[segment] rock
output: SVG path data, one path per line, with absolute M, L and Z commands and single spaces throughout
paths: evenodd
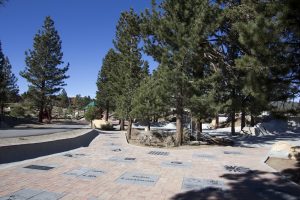
M 168 136 L 167 136 L 165 140 L 165 144 L 169 147 L 171 146 L 175 146 L 175 144 L 176 140 L 175 140 L 174 136 L 170 135 Z
M 242 129 L 243 130 L 239 132 L 242 134 L 253 135 L 253 136 L 257 135 L 255 133 L 255 127 L 245 127 Z
M 91 127 L 95 128 L 99 128 L 100 129 L 102 125 L 107 125 L 110 123 L 104 120 L 103 120 L 96 119 L 92 121 Z
M 289 155 L 291 150 L 292 145 L 287 142 L 281 141 L 280 142 L 276 142 L 272 147 L 269 153 L 270 158 L 271 157 L 275 157 L 280 158 L 289 159 Z
M 296 160 L 300 160 L 300 146 L 294 146 L 290 148 L 289 157 L 291 159 Z

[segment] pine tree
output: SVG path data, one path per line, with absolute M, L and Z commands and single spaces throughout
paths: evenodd
M 218 28 L 213 36 L 215 39 L 215 45 L 218 49 L 221 58 L 217 73 L 214 75 L 215 79 L 213 87 L 213 91 L 215 92 L 215 99 L 222 110 L 229 114 L 231 123 L 231 133 L 235 134 L 235 116 L 237 112 L 242 111 L 242 122 L 244 122 L 245 111 L 249 95 L 243 89 L 247 80 L 249 70 L 239 66 L 238 61 L 248 54 L 250 49 L 240 43 L 240 32 L 239 25 L 249 22 L 255 17 L 255 13 L 252 2 L 248 1 L 241 1 L 237 0 L 229 1 L 224 1 L 216 1 L 217 6 L 219 9 L 219 23 Z
M 176 0 L 165 0 L 158 7 L 153 0 L 152 12 L 146 11 L 143 16 L 144 22 L 142 26 L 146 45 L 145 50 L 150 55 L 162 66 L 167 67 L 170 76 L 165 78 L 169 81 L 164 83 L 170 87 L 172 94 L 170 98 L 172 100 L 171 104 L 176 110 L 176 135 L 177 145 L 181 145 L 183 141 L 183 120 L 184 108 L 186 108 L 191 97 L 191 91 L 193 78 L 192 69 L 196 68 L 197 63 L 192 62 L 197 59 L 204 61 L 204 58 L 213 53 L 212 48 L 209 42 L 209 36 L 215 29 L 214 16 L 214 12 L 210 7 L 208 1 L 200 1 L 194 0 L 190 1 Z M 209 65 L 212 63 L 208 62 L 206 63 Z
M 119 80 L 118 74 L 119 60 L 119 55 L 112 49 L 110 49 L 103 60 L 103 63 L 100 71 L 98 75 L 97 84 L 98 91 L 97 92 L 96 96 L 97 102 L 97 106 L 101 107 L 106 112 L 105 116 L 105 120 L 108 121 L 108 118 L 110 109 L 114 110 L 115 106 L 115 99 L 118 95 L 118 91 L 122 86 L 118 86 L 118 78 Z
M 69 106 L 69 99 L 67 93 L 65 89 L 62 89 L 62 90 L 58 98 L 59 98 L 59 106 L 63 108 L 68 108 Z
M 3 115 L 4 113 L 4 109 L 5 103 L 6 103 L 13 100 L 13 96 L 14 97 L 19 94 L 17 93 L 19 92 L 17 84 L 16 85 L 17 79 L 11 70 L 12 67 L 10 63 L 8 58 L 4 56 L 1 46 L 1 41 L 0 43 L 0 102 L 1 112 L 0 114 Z
M 248 89 L 252 84 L 252 92 L 259 98 L 251 97 L 252 101 L 250 103 L 254 106 L 254 102 L 260 99 L 263 93 L 266 95 L 263 108 L 272 101 L 287 101 L 288 98 L 296 97 L 299 93 L 300 76 L 299 49 L 300 42 L 299 13 L 299 5 L 294 0 L 290 0 L 282 2 L 261 2 L 258 4 L 252 4 L 255 15 L 252 20 L 242 24 L 239 24 L 240 36 L 240 41 L 244 46 L 250 50 L 247 56 L 239 60 L 239 66 L 250 68 L 256 72 L 252 75 L 253 79 L 257 79 L 260 83 L 263 79 L 264 81 L 263 87 L 256 87 L 257 82 L 253 81 L 247 85 Z
M 41 30 L 40 29 L 34 38 L 33 50 L 25 51 L 26 59 L 26 66 L 25 70 L 20 73 L 29 83 L 29 90 L 31 91 L 32 99 L 39 111 L 39 122 L 42 122 L 44 112 L 45 112 L 47 107 L 51 108 L 51 105 L 53 101 L 53 96 L 62 89 L 63 86 L 65 86 L 64 79 L 69 78 L 66 74 L 69 67 L 69 63 L 64 67 L 59 67 L 63 62 L 62 60 L 63 54 L 61 51 L 61 41 L 57 31 L 54 26 L 54 21 L 48 16 L 45 20 Z
M 168 93 L 170 90 L 164 82 L 167 75 L 164 70 L 161 66 L 158 71 L 154 71 L 152 76 L 149 76 L 143 80 L 140 86 L 136 91 L 134 95 L 131 114 L 134 118 L 147 121 L 148 123 L 148 130 L 150 130 L 150 125 L 151 119 L 161 117 L 163 117 L 167 112 L 168 114 L 171 108 L 170 105 L 170 101 L 169 97 L 172 95 Z
M 132 102 L 135 91 L 139 86 L 141 81 L 145 76 L 145 72 L 148 64 L 145 65 L 141 58 L 141 54 L 139 44 L 141 40 L 139 23 L 140 25 L 140 19 L 138 15 L 131 9 L 130 11 L 122 13 L 117 25 L 116 36 L 114 43 L 115 47 L 120 58 L 119 63 L 119 75 L 117 83 L 119 93 L 116 98 L 116 112 L 118 116 L 121 120 L 128 119 L 129 123 L 127 130 L 127 138 L 130 139 L 131 138 L 131 134 L 132 116 L 130 115 L 132 108 Z
M 245 124 L 245 112 L 251 113 L 251 127 L 254 123 L 253 118 L 265 110 L 271 110 L 270 103 L 274 101 L 286 101 L 290 98 L 293 98 L 299 94 L 299 80 L 300 76 L 299 63 L 299 47 L 300 41 L 299 37 L 300 33 L 298 24 L 299 20 L 299 15 L 295 14 L 299 12 L 299 7 L 293 0 L 289 0 L 284 2 L 251 2 L 246 1 L 228 8 L 230 16 L 234 18 L 233 28 L 237 34 L 238 38 L 229 43 L 235 42 L 239 47 L 239 53 L 234 62 L 239 79 L 240 102 L 242 114 L 242 129 Z M 244 18 L 243 20 L 236 20 L 237 16 Z

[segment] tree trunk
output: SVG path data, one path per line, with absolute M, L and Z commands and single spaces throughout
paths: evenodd
M 47 111 L 47 118 L 50 123 L 52 119 L 52 108 L 48 108 L 46 109 Z
M 3 120 L 4 122 L 4 105 L 1 105 L 1 109 L 0 113 L 1 111 L 0 116 L 0 122 L 2 123 Z M 1 123 L 0 126 L 1 128 Z
M 246 124 L 245 115 L 245 110 L 246 109 L 242 108 L 241 119 L 241 131 L 242 131 Z
M 235 133 L 235 111 L 233 110 L 231 114 L 231 134 L 234 135 Z
M 43 121 L 43 106 L 41 106 L 39 110 L 38 120 L 41 124 Z
M 219 126 L 219 117 L 217 112 L 215 119 L 216 123 L 215 121 L 215 128 L 216 130 Z
M 107 123 L 109 116 L 109 102 L 107 102 L 106 107 L 105 120 Z
M 199 136 L 201 132 L 201 131 L 200 128 L 201 130 L 200 125 L 200 121 L 198 118 L 196 121 L 196 140 L 199 141 Z
M 199 130 L 201 134 L 203 130 L 202 129 L 202 121 L 200 119 L 199 124 Z
M 125 130 L 124 125 L 124 119 L 121 119 L 120 122 L 120 129 L 121 131 Z
M 254 127 L 255 123 L 255 117 L 251 114 L 250 126 L 253 127 Z
M 148 131 L 150 131 L 151 123 L 150 124 L 150 119 L 148 119 Z
M 196 140 L 197 142 L 199 138 L 198 137 L 198 120 L 196 118 L 195 125 L 195 130 L 196 136 Z
M 4 105 L 1 105 L 1 113 L 0 114 L 3 115 L 4 113 Z
M 183 132 L 182 115 L 183 115 L 181 111 L 180 113 L 176 114 L 176 141 L 177 139 L 176 144 L 177 146 L 181 146 L 182 144 Z
M 126 139 L 130 140 L 131 138 L 132 122 L 132 120 L 130 117 L 129 120 L 127 130 L 127 134 L 128 138 Z

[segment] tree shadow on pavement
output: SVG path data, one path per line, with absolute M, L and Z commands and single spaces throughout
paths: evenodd
M 216 188 L 206 188 L 198 190 L 187 191 L 183 193 L 177 194 L 170 199 L 174 200 L 213 200 L 217 199 L 224 200 L 262 200 L 260 199 L 269 200 L 300 200 L 300 186 L 287 180 L 283 178 L 277 173 L 272 173 L 254 170 L 246 173 L 236 174 L 225 174 L 221 176 L 223 178 L 229 181 L 228 184 L 228 189 L 220 190 Z
M 300 141 L 300 133 L 283 133 L 279 134 L 270 135 L 262 136 L 250 136 L 246 137 L 236 138 L 236 145 L 239 146 L 248 147 L 252 145 L 257 145 L 261 146 L 268 145 L 272 145 L 277 142 L 282 141 L 296 141 L 294 142 Z
M 294 168 L 286 169 L 281 171 L 282 174 L 290 178 L 291 180 L 300 185 L 300 154 L 297 155 L 299 156 L 296 156 L 297 163 L 296 161 Z M 299 198 L 300 200 L 300 197 Z

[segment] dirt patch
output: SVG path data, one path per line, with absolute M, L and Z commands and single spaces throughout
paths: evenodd
M 274 169 L 278 171 L 283 175 L 293 181 L 298 184 L 300 184 L 300 164 L 299 160 L 286 159 L 273 157 L 270 157 L 264 162 Z
M 165 146 L 161 144 L 162 145 L 157 144 L 153 144 L 153 145 L 150 146 L 152 147 L 156 147 L 165 149 L 169 149 L 184 150 L 193 149 L 206 148 L 219 147 L 216 145 L 206 145 L 202 144 L 196 145 L 189 145 L 185 144 L 181 146 Z M 129 143 L 130 144 L 143 147 L 149 147 L 149 145 L 141 144 L 138 140 L 134 139 L 132 139 L 128 141 Z

